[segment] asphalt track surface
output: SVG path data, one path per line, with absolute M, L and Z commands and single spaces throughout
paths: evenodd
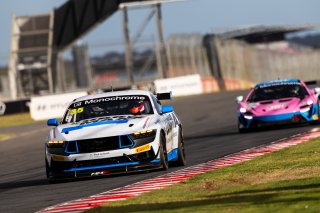
M 140 181 L 179 169 L 179 167 L 173 167 L 166 171 L 157 171 L 137 173 L 128 175 L 111 176 L 100 178 L 72 181 L 54 184 L 48 184 L 45 176 L 44 159 L 44 140 L 49 128 L 45 126 L 45 123 L 41 122 L 30 125 L 7 128 L 0 128 L 0 134 L 14 132 L 18 137 L 0 142 L 0 212 L 34 212 L 46 207 L 63 202 L 92 195 Z M 292 127 L 284 127 L 255 132 L 244 134 L 238 134 L 236 126 L 236 109 L 235 97 L 244 92 L 225 92 L 219 93 L 177 98 L 172 103 L 183 124 L 187 154 L 188 166 L 198 164 L 246 149 L 264 144 L 312 129 L 314 126 L 307 125 L 303 125 Z

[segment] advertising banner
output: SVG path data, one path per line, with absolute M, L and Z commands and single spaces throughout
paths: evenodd
M 30 111 L 32 119 L 37 120 L 43 120 L 53 118 L 58 118 L 63 116 L 63 114 L 69 105 L 74 99 L 87 95 L 87 92 L 74 92 L 76 93 L 71 93 L 55 95 L 37 97 L 33 97 L 31 98 Z

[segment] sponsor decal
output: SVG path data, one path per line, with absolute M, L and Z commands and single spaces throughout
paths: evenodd
M 267 83 L 260 85 L 256 86 L 259 88 L 263 88 L 275 86 L 286 85 L 302 85 L 298 82 L 277 82 L 273 83 Z
M 82 107 L 78 108 L 72 109 L 69 110 L 70 115 L 78 114 L 83 112 L 84 110 L 84 108 Z
M 109 152 L 100 152 L 98 153 L 93 153 L 89 155 L 91 156 L 89 157 L 94 158 L 107 155 L 111 153 Z
M 254 109 L 255 108 L 260 104 L 258 103 L 249 103 L 248 105 L 249 107 Z
M 285 108 L 285 105 L 283 104 L 279 104 L 277 105 L 273 105 L 269 107 L 269 110 L 274 110 L 281 109 Z
M 109 102 L 114 101 L 131 100 L 145 100 L 146 98 L 146 96 L 132 95 L 128 95 L 130 96 L 118 96 L 106 97 L 91 99 L 78 102 L 72 104 L 72 105 L 75 109 L 77 107 L 89 105 L 99 103 Z
M 52 155 L 52 160 L 57 161 L 64 161 L 65 159 L 65 157 L 60 155 Z
M 0 115 L 4 115 L 6 108 L 6 107 L 5 103 L 4 103 L 0 101 Z
M 161 123 L 160 122 L 160 120 L 158 118 L 155 122 L 155 124 Z
M 135 149 L 135 152 L 137 153 L 146 152 L 144 151 L 149 151 L 151 149 L 151 145 L 150 144 L 146 144 L 146 145 L 141 146 Z
M 109 174 L 109 172 L 107 171 L 97 171 L 99 172 L 95 172 L 91 173 L 91 176 L 96 176 Z

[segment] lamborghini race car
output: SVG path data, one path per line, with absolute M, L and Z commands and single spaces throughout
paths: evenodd
M 290 80 L 279 80 L 260 83 L 250 90 L 248 94 L 244 99 L 242 96 L 237 97 L 238 103 L 237 111 L 239 132 L 244 132 L 254 128 L 279 124 L 300 123 L 304 122 L 317 123 L 319 119 L 319 100 L 317 91 L 308 87 L 303 81 L 294 79 Z
M 169 165 L 183 166 L 186 162 L 182 128 L 182 124 L 174 111 L 172 106 L 162 106 L 159 100 L 171 99 L 171 93 L 159 93 L 155 95 L 147 91 L 133 90 L 128 90 L 90 95 L 76 99 L 70 104 L 59 124 L 57 119 L 52 119 L 48 120 L 48 126 L 55 126 L 48 134 L 45 145 L 45 156 L 46 174 L 49 181 L 53 181 L 62 178 L 70 178 L 87 177 L 129 172 L 136 171 L 157 169 L 162 168 L 166 170 Z

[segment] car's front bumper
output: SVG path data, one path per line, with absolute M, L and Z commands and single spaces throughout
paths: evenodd
M 163 168 L 159 156 L 159 149 L 154 150 L 152 147 L 149 151 L 141 152 L 142 153 L 128 155 L 124 154 L 121 156 L 101 158 L 100 159 L 84 160 L 64 161 L 65 156 L 58 156 L 50 154 L 46 156 L 50 158 L 50 166 L 48 163 L 48 179 L 55 180 L 60 179 L 92 177 L 106 175 L 126 173 L 135 172 Z M 168 161 L 175 161 L 178 157 L 178 149 L 174 149 L 168 153 Z
M 272 115 L 260 116 L 244 116 L 246 115 L 240 113 L 238 114 L 239 124 L 239 128 L 245 129 L 261 127 L 277 125 L 281 125 L 297 123 L 311 122 L 319 120 L 319 109 L 318 104 L 314 104 L 310 109 L 309 111 L 303 112 L 300 111 L 296 112 L 281 114 Z
M 157 152 L 156 154 L 152 148 L 151 150 L 137 154 L 129 155 L 122 154 L 124 156 L 97 159 L 76 161 L 68 161 L 58 160 L 56 155 L 51 156 L 49 168 L 48 178 L 51 179 L 80 178 L 83 177 L 89 177 L 105 175 L 125 173 L 136 171 L 149 170 L 158 168 L 162 167 L 159 159 L 157 159 Z

